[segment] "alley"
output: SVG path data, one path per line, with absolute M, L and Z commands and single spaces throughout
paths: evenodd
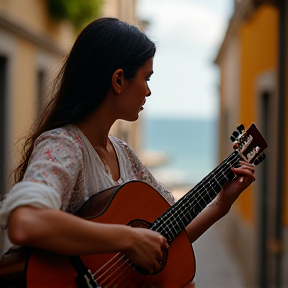
M 224 242 L 224 237 L 222 237 L 220 228 L 221 220 L 215 224 L 209 229 L 198 239 L 197 239 L 193 245 L 194 252 L 196 260 L 196 274 L 194 280 L 195 284 L 195 288 L 245 288 L 245 282 L 242 276 L 239 265 L 237 263 L 237 259 L 234 258 L 232 253 Z M 180 199 L 188 189 L 188 188 L 174 189 L 172 192 L 176 200 Z

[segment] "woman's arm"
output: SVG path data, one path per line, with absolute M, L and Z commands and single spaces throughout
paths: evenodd
M 197 239 L 209 228 L 217 221 L 228 213 L 232 205 L 244 190 L 255 180 L 254 171 L 254 165 L 248 163 L 244 161 L 239 161 L 241 168 L 232 168 L 233 173 L 237 176 L 236 178 L 224 185 L 223 189 L 211 203 L 194 219 L 191 222 L 186 228 L 189 237 L 192 243 Z
M 123 252 L 135 264 L 149 270 L 158 265 L 157 259 L 161 259 L 163 249 L 167 248 L 167 240 L 159 234 L 148 229 L 134 228 L 125 225 L 107 224 L 96 223 L 91 221 L 85 220 L 78 217 L 59 210 L 51 209 L 40 209 L 29 206 L 21 206 L 12 211 L 8 224 L 8 231 L 11 242 L 17 245 L 24 246 L 31 246 L 66 255 L 73 254 L 79 255 L 84 254 L 119 252 Z

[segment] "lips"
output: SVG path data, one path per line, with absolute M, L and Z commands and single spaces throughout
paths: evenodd
M 144 109 L 143 105 L 144 106 L 146 102 L 146 98 L 143 103 L 141 109 L 140 107 L 140 111 Z

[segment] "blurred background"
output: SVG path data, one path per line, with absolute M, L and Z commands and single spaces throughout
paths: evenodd
M 242 194 L 228 214 L 194 243 L 197 270 L 195 278 L 196 288 L 288 287 L 288 176 L 288 155 L 286 150 L 288 143 L 288 88 L 288 56 L 288 6 L 286 0 L 177 0 L 0 0 L 0 200 L 10 188 L 8 177 L 17 164 L 21 153 L 22 139 L 35 121 L 47 99 L 53 78 L 60 67 L 63 59 L 81 28 L 97 17 L 112 16 L 137 26 L 144 30 L 158 47 L 154 61 L 154 73 L 149 84 L 152 92 L 138 121 L 133 123 L 117 122 L 111 132 L 129 143 L 159 181 L 179 199 L 221 162 L 233 151 L 230 136 L 241 122 L 248 128 L 251 123 L 255 123 L 269 144 L 265 161 L 258 166 L 256 174 L 257 181 Z

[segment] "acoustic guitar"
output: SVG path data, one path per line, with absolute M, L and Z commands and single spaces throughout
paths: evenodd
M 230 169 L 237 164 L 239 160 L 244 159 L 251 163 L 258 164 L 265 158 L 263 151 L 268 145 L 253 123 L 246 132 L 243 125 L 238 126 L 231 137 L 233 143 L 234 152 L 212 171 L 199 183 L 172 206 L 156 191 L 147 184 L 139 181 L 133 181 L 120 186 L 109 189 L 96 194 L 92 197 L 77 211 L 76 215 L 85 219 L 96 222 L 122 224 L 151 229 L 158 232 L 167 238 L 170 246 L 160 263 L 161 267 L 150 275 L 147 271 L 135 266 L 125 255 L 119 253 L 79 256 L 89 270 L 100 287 L 138 288 L 145 287 L 161 287 L 176 288 L 184 285 L 193 280 L 195 273 L 195 260 L 193 250 L 187 234 L 185 228 L 215 197 L 221 190 L 224 184 L 236 177 Z M 67 257 L 40 250 L 34 250 L 30 255 L 26 270 L 27 288 L 49 287 L 70 288 L 77 287 L 76 273 Z

